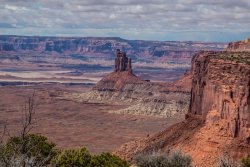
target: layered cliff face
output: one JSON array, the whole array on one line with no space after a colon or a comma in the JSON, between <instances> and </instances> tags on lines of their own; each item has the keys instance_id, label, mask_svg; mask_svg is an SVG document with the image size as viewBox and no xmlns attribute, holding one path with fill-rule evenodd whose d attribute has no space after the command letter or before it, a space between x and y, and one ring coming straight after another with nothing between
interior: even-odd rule
<instances>
[{"instance_id":1,"label":"layered cliff face","mask_svg":"<svg viewBox=\"0 0 250 167\"><path fill-rule=\"evenodd\" d=\"M94 57L103 57L107 59L112 59L114 55L115 49L121 49L126 51L128 56L133 56L133 59L141 59L151 61L152 59L178 62L181 63L185 62L189 62L193 54L200 50L221 50L226 47L226 43L216 43L194 42L173 42L169 41L165 42L151 41L129 40L119 38L115 38L81 37L40 37L10 36L0 36L0 53L7 52L23 52L28 53L23 56L36 53L34 54L57 54L61 56L69 55L73 55L73 59L76 54Z\"/></svg>"},{"instance_id":2,"label":"layered cliff face","mask_svg":"<svg viewBox=\"0 0 250 167\"><path fill-rule=\"evenodd\" d=\"M232 137L239 137L246 140L250 140L250 71L250 67L249 63L250 59L250 53L246 52L202 52L195 56L192 63L193 65L192 72L193 78L192 85L191 102L189 111L189 115L201 115L207 123L216 123L216 121L221 119L227 121L227 130ZM209 114L210 112L214 115Z\"/></svg>"},{"instance_id":3,"label":"layered cliff face","mask_svg":"<svg viewBox=\"0 0 250 167\"><path fill-rule=\"evenodd\" d=\"M228 51L250 51L250 38L245 39L244 41L230 42L227 48Z\"/></svg>"},{"instance_id":4,"label":"layered cliff face","mask_svg":"<svg viewBox=\"0 0 250 167\"><path fill-rule=\"evenodd\" d=\"M250 102L250 52L242 51L239 52L235 51L226 51L218 52L210 51L205 52L203 51L195 55L192 61L192 68L191 72L192 78L192 86L189 110L185 121L178 123L155 135L139 140L132 141L124 145L114 153L124 158L132 160L136 155L146 152L152 152L159 151L168 153L171 150L179 150L191 156L193 160L193 165L201 167L210 167L219 166L220 158L224 157L228 157L232 158L236 161L245 156L249 155L250 149L250 110L249 106Z\"/></svg>"},{"instance_id":5,"label":"layered cliff face","mask_svg":"<svg viewBox=\"0 0 250 167\"><path fill-rule=\"evenodd\" d=\"M114 57L117 49L119 49L126 52L126 56L117 58L116 69L113 71L120 71L132 69L130 61L133 60L133 67L138 76L146 80L157 81L173 81L179 79L184 72L189 69L192 56L201 49L208 50L214 49L217 50L221 50L225 48L226 44L222 43L195 42L187 41L182 42L178 41L153 41L131 40L127 40L115 37L50 37L28 36L0 36L0 62L1 70L9 72L9 69L17 70L21 72L22 70L29 71L46 70L50 76L54 76L54 71L56 70L63 71L63 76L55 76L62 78L67 76L71 78L72 75L76 75L80 78L87 79L86 82L95 83L107 74L111 72L113 67ZM6 76L0 76L1 77L6 78ZM12 72L10 75L14 75Z\"/></svg>"}]
</instances>

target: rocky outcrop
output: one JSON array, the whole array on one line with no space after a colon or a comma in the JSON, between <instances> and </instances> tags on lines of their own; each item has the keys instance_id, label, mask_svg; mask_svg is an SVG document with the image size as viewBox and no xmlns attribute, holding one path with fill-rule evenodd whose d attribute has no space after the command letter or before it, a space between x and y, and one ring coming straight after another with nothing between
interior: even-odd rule
<instances>
[{"instance_id":1,"label":"rocky outcrop","mask_svg":"<svg viewBox=\"0 0 250 167\"><path fill-rule=\"evenodd\" d=\"M146 83L146 81L144 81L139 78L135 75L129 71L116 71L118 72L113 72L109 74L102 79L95 85L93 89L95 90L102 91L123 91L124 89L128 89L126 87L129 85L140 85Z\"/></svg>"},{"instance_id":2,"label":"rocky outcrop","mask_svg":"<svg viewBox=\"0 0 250 167\"><path fill-rule=\"evenodd\" d=\"M161 83L153 83L146 81L140 79L132 73L128 71L124 71L122 72L115 72L111 73L98 82L92 91L84 94L79 97L89 102L96 102L109 103L121 105L128 105L127 108L117 111L113 111L116 113L123 113L141 115L150 115L160 117L170 117L178 113L186 113L188 109L190 97L190 90L181 89L180 86L178 92L172 83L167 84ZM169 88L173 86L173 89Z\"/></svg>"},{"instance_id":3,"label":"rocky outcrop","mask_svg":"<svg viewBox=\"0 0 250 167\"><path fill-rule=\"evenodd\" d=\"M216 121L221 119L226 121L227 125L226 129L232 137L238 137L245 140L249 140L250 138L250 67L247 60L250 59L250 53L234 52L201 52L194 57L192 64L193 64L192 71L193 78L192 85L191 99L189 112L187 116L194 115L201 115L207 123L211 122L216 123ZM207 116L209 112L214 112L213 116L207 120Z\"/></svg>"},{"instance_id":4,"label":"rocky outcrop","mask_svg":"<svg viewBox=\"0 0 250 167\"><path fill-rule=\"evenodd\" d=\"M145 83L146 82L142 80L132 73L132 65L131 58L129 58L126 56L126 52L122 52L118 49L117 48L116 53L114 67L114 72L111 73L106 76L102 79L95 85L93 89L95 90L102 91L122 91L126 85L141 84Z\"/></svg>"},{"instance_id":5,"label":"rocky outcrop","mask_svg":"<svg viewBox=\"0 0 250 167\"><path fill-rule=\"evenodd\" d=\"M190 86L184 86L182 85L190 84L191 78L189 74L186 74L184 78L176 82L164 83L154 83L147 81L142 80L135 75L132 71L131 59L127 58L125 53L122 53L119 49L116 55L114 69L115 72L110 73L98 82L94 87L92 91L79 96L89 102L99 102L116 104L123 105L128 105L127 108L114 112L119 113L124 113L144 115L151 115L161 117L170 117L178 113L182 114L186 113L189 105L190 93Z\"/></svg>"},{"instance_id":6,"label":"rocky outcrop","mask_svg":"<svg viewBox=\"0 0 250 167\"><path fill-rule=\"evenodd\" d=\"M230 51L250 51L250 38L248 38L242 41L232 42L231 41L228 45L227 50Z\"/></svg>"},{"instance_id":7,"label":"rocky outcrop","mask_svg":"<svg viewBox=\"0 0 250 167\"><path fill-rule=\"evenodd\" d=\"M163 131L159 132L154 135L139 140L135 140L125 144L114 152L117 155L128 160L132 160L138 155L142 153L149 152L149 153L160 152L168 153L174 150L178 150L192 157L192 162L193 166L198 167L214 167L219 165L221 158L225 158L228 157L232 158L236 163L239 159L248 155L250 150L250 145L235 138L229 137L221 127L226 123L222 121L218 121L216 125L208 124L204 124L202 120L198 117L191 117L179 123L177 123L167 128Z\"/></svg>"},{"instance_id":8,"label":"rocky outcrop","mask_svg":"<svg viewBox=\"0 0 250 167\"><path fill-rule=\"evenodd\" d=\"M120 49L117 49L116 51L115 66L115 70L113 71L117 72L128 71L131 73L132 73L132 65L131 58L129 58L126 56L126 52L121 52Z\"/></svg>"},{"instance_id":9,"label":"rocky outcrop","mask_svg":"<svg viewBox=\"0 0 250 167\"><path fill-rule=\"evenodd\" d=\"M152 152L159 151L167 153L172 150L180 150L192 157L194 166L205 167L213 167L218 165L221 157L228 157L232 158L236 161L245 156L249 155L250 149L250 110L249 106L250 92L250 66L249 62L250 56L250 52L239 52L235 51L228 51L218 52L210 51L202 51L194 56L192 63L192 67L191 74L193 78L189 110L185 121L178 123L170 127L165 130L147 138L133 141L125 144L113 153L132 161L136 155L146 152Z\"/></svg>"}]
</instances>

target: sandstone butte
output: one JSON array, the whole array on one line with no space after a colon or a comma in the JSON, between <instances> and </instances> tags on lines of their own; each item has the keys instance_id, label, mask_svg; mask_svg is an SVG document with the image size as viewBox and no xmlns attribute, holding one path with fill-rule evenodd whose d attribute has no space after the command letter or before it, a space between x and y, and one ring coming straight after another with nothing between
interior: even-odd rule
<instances>
[{"instance_id":1,"label":"sandstone butte","mask_svg":"<svg viewBox=\"0 0 250 167\"><path fill-rule=\"evenodd\" d=\"M131 59L127 57L125 53L124 53L117 49L114 65L114 72L109 74L99 81L93 89L89 92L81 96L87 101L97 103L95 102L99 102L117 104L121 105L128 104L127 108L121 110L113 111L112 112L116 113L152 116L163 117L171 117L174 115L179 114L179 119L182 120L184 119L184 114L188 110L190 98L191 82L191 77L190 73L186 73L183 78L175 82L164 83L158 82L151 82L148 80L143 80L136 76L133 72Z\"/></svg>"},{"instance_id":2,"label":"sandstone butte","mask_svg":"<svg viewBox=\"0 0 250 167\"><path fill-rule=\"evenodd\" d=\"M118 48L116 54L114 66L115 67L114 72L111 73L106 76L102 79L95 85L94 90L105 91L119 91L123 90L126 85L131 84L142 84L146 86L144 87L150 87L155 86L158 90L162 92L166 91L177 92L179 91L184 92L190 92L191 88L191 74L190 72L186 72L182 78L178 80L173 82L163 83L151 83L150 81L141 79L134 74L132 68L132 59L127 57L125 52L121 52Z\"/></svg>"},{"instance_id":3,"label":"sandstone butte","mask_svg":"<svg viewBox=\"0 0 250 167\"><path fill-rule=\"evenodd\" d=\"M193 160L193 165L197 167L217 167L221 157L229 157L238 160L242 157L247 156L250 152L250 51L250 40L248 40L233 43L229 43L228 48L224 51L202 51L198 53L193 57L191 70L192 82L190 106L185 121L178 123L152 136L139 140L132 141L124 145L113 153L128 160L132 160L134 156L143 152L150 152L157 151L168 152L171 150L179 150L191 156Z\"/></svg>"},{"instance_id":4,"label":"sandstone butte","mask_svg":"<svg viewBox=\"0 0 250 167\"><path fill-rule=\"evenodd\" d=\"M127 84L138 84L146 82L142 80L132 73L132 65L131 58L129 58L127 57L125 52L121 52L118 48L116 52L115 63L115 67L114 72L111 73L98 82L94 88L95 89L102 91L107 90L113 91L116 90L120 90Z\"/></svg>"}]
</instances>

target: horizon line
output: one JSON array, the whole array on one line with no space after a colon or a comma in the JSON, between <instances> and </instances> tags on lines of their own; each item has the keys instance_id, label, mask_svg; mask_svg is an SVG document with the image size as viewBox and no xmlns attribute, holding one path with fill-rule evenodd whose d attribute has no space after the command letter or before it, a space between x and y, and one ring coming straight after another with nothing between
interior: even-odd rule
<instances>
[{"instance_id":1,"label":"horizon line","mask_svg":"<svg viewBox=\"0 0 250 167\"><path fill-rule=\"evenodd\" d=\"M120 38L121 40L134 41L139 41L156 42L189 42L206 43L218 43L225 44L231 42L235 42L239 40L223 42L215 41L207 41L191 40L154 40L138 39L129 39L117 36L73 36L75 35L69 36L52 35L26 35L10 34L0 34L0 36L5 36L22 37L41 37L58 38ZM244 40L243 38L242 40Z\"/></svg>"}]
</instances>

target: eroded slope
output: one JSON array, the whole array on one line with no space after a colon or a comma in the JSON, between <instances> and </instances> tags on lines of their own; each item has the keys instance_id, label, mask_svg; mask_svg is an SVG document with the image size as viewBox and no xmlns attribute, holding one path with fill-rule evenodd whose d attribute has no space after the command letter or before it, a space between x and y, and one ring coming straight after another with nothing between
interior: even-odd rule
<instances>
[{"instance_id":1,"label":"eroded slope","mask_svg":"<svg viewBox=\"0 0 250 167\"><path fill-rule=\"evenodd\" d=\"M127 159L133 159L134 156L143 152L148 152L159 151L168 152L173 149L179 149L193 158L193 165L200 167L212 167L217 166L221 157L225 156L229 156L237 160L242 157L247 155L250 151L249 137L250 133L249 121L250 117L249 102L249 89L250 85L249 78L249 66L248 62L250 57L250 52L234 52L201 52L195 56L192 62L192 92L190 108L185 121L174 125L159 133L154 136L128 143L115 152L118 155Z\"/></svg>"}]
</instances>

